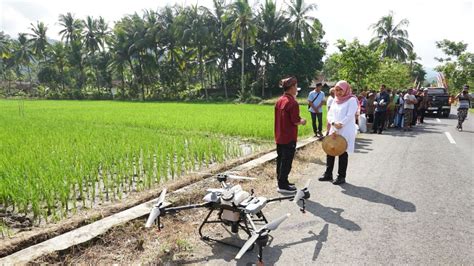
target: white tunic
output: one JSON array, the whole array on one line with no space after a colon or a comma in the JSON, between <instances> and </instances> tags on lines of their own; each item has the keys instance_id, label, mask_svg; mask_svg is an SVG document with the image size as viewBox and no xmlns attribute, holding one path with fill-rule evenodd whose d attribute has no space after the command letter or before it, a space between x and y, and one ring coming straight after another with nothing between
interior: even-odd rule
<instances>
[{"instance_id":1,"label":"white tunic","mask_svg":"<svg viewBox=\"0 0 474 266\"><path fill-rule=\"evenodd\" d=\"M343 127L340 129L336 129L335 126L331 126L330 133L331 134L337 130L337 133L345 138L348 144L347 153L353 153L355 144L356 133L357 129L356 130L355 116L358 109L358 103L356 97L352 97L344 103L339 104L334 100L327 115L327 121L330 123L342 123Z\"/></svg>"}]
</instances>

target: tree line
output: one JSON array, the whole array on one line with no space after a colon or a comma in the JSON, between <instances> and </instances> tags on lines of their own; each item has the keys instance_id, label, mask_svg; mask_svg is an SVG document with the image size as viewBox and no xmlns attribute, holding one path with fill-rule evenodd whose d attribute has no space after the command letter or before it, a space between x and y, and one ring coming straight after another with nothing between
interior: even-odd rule
<instances>
[{"instance_id":1,"label":"tree line","mask_svg":"<svg viewBox=\"0 0 474 266\"><path fill-rule=\"evenodd\" d=\"M82 20L70 13L59 15L61 41L53 41L48 38L48 27L42 22L31 24L30 33L20 33L16 40L0 32L0 71L3 87L9 87L13 81L23 81L31 86L38 85L38 93L51 97L80 99L92 93L97 98L110 96L113 88L117 88L116 97L127 99L158 99L209 98L210 91L226 99L235 96L243 100L250 98L254 95L266 97L277 90L278 79L286 75L296 75L305 87L311 82L316 72L322 68L322 58L325 53L326 44L322 40L324 33L321 22L308 14L317 7L300 0L289 1L283 11L277 8L275 1L267 0L254 11L246 0L238 0L228 4L223 0L214 0L212 9L201 6L169 6L156 10L148 10L123 17L111 28L103 18L88 17Z\"/></svg>"},{"instance_id":2,"label":"tree line","mask_svg":"<svg viewBox=\"0 0 474 266\"><path fill-rule=\"evenodd\" d=\"M323 39L325 33L321 22L310 14L316 9L316 4L307 4L302 0L291 0L279 10L274 0L267 0L255 9L251 8L247 0L236 0L229 4L224 0L214 0L211 8L196 5L186 6L169 6L156 10L149 10L124 16L110 28L103 17L79 19L70 13L60 15L58 19L62 28L59 34L61 41L54 41L48 38L48 27L42 22L32 23L28 33L21 33L14 39L0 31L0 86L6 96L10 95L12 86L23 87L25 93L50 98L81 99L85 98L104 99L110 98L151 100L168 99L237 99L241 101L250 101L279 94L278 80L285 76L293 75L298 78L300 86L306 88L316 76L333 81L341 79L349 80L356 90L377 89L382 83L394 89L411 87L424 82L426 74L408 38L408 20L395 21L393 13L383 16L370 27L373 31L374 37L367 46L356 39L352 41L339 40L336 45L339 51L328 56L323 64L322 60L327 46ZM465 52L467 45L444 40L436 44L450 57L438 60L445 64L438 67L453 85L472 82L472 53Z\"/></svg>"}]
</instances>

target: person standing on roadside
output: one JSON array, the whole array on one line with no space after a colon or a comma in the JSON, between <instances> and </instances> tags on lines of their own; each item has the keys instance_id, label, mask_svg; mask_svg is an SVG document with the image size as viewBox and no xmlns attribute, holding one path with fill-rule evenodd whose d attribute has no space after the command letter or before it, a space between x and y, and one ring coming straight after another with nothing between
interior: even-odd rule
<instances>
[{"instance_id":1,"label":"person standing on roadside","mask_svg":"<svg viewBox=\"0 0 474 266\"><path fill-rule=\"evenodd\" d=\"M355 145L356 132L355 115L359 107L357 98L352 93L352 89L347 81L341 80L335 85L335 100L331 107L330 111L328 113L327 117L332 126L329 134L338 134L343 137L347 142L347 148L345 152L339 156L338 174L337 178L333 181L333 173L332 175L335 161L335 156L327 155L326 170L322 177L317 180L322 181L332 181L333 185L337 185L345 183L348 161L348 153L353 153Z\"/></svg>"},{"instance_id":2,"label":"person standing on roadside","mask_svg":"<svg viewBox=\"0 0 474 266\"><path fill-rule=\"evenodd\" d=\"M403 131L407 131L411 130L412 124L413 116L415 105L417 101L415 96L413 94L415 90L413 89L409 89L404 97L404 126Z\"/></svg>"},{"instance_id":3,"label":"person standing on roadside","mask_svg":"<svg viewBox=\"0 0 474 266\"><path fill-rule=\"evenodd\" d=\"M321 91L322 87L322 83L317 83L315 89L309 93L307 101L308 101L308 109L311 115L313 132L314 132L315 136L321 138L323 137L322 132L322 127L323 123L322 118L322 106L325 101L325 95L323 91ZM316 121L317 119L317 123L316 125Z\"/></svg>"},{"instance_id":4,"label":"person standing on roadside","mask_svg":"<svg viewBox=\"0 0 474 266\"><path fill-rule=\"evenodd\" d=\"M327 113L328 113L332 104L334 100L335 93L335 89L334 87L329 90L329 95L327 101L326 108L327 106ZM328 136L330 129L331 125L328 121L327 124L326 136Z\"/></svg>"},{"instance_id":5,"label":"person standing on roadside","mask_svg":"<svg viewBox=\"0 0 474 266\"><path fill-rule=\"evenodd\" d=\"M376 133L378 130L378 134L382 134L382 132L384 128L387 110L387 105L389 104L390 98L389 94L386 91L386 87L383 83L380 88L380 92L377 95L374 102L375 108L374 122L373 126L372 133Z\"/></svg>"},{"instance_id":6,"label":"person standing on roadside","mask_svg":"<svg viewBox=\"0 0 474 266\"><path fill-rule=\"evenodd\" d=\"M375 107L374 103L375 99L375 95L373 92L369 92L368 95L366 110L367 118L367 123L373 123L374 121L374 117Z\"/></svg>"},{"instance_id":7,"label":"person standing on roadside","mask_svg":"<svg viewBox=\"0 0 474 266\"><path fill-rule=\"evenodd\" d=\"M458 123L456 127L458 131L462 131L462 125L467 116L470 105L471 100L473 100L471 96L469 94L469 86L464 84L462 92L459 93L456 97L456 98L459 102L457 117L458 115Z\"/></svg>"},{"instance_id":8,"label":"person standing on roadside","mask_svg":"<svg viewBox=\"0 0 474 266\"><path fill-rule=\"evenodd\" d=\"M297 83L295 76L280 80L280 87L284 89L284 94L279 98L275 105L274 122L274 128L275 140L277 147L277 162L276 167L278 186L277 191L281 193L296 193L297 190L294 184L288 182L288 177L291 170L294 156L296 150L296 146L298 131L298 125L306 125L306 120L301 118L299 106L295 99L298 92Z\"/></svg>"},{"instance_id":9,"label":"person standing on roadside","mask_svg":"<svg viewBox=\"0 0 474 266\"><path fill-rule=\"evenodd\" d=\"M429 89L425 88L422 93L420 99L420 101L418 107L418 115L417 113L418 120L418 124L423 124L424 122L424 120L425 112L428 107L429 98L428 95L428 90Z\"/></svg>"}]
</instances>

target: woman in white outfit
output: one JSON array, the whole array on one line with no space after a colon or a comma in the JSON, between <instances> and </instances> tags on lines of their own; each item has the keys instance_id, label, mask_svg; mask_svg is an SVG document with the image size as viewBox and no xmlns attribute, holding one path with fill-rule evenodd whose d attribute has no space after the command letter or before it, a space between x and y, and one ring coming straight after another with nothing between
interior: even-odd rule
<instances>
[{"instance_id":1,"label":"woman in white outfit","mask_svg":"<svg viewBox=\"0 0 474 266\"><path fill-rule=\"evenodd\" d=\"M333 175L332 174L334 166L335 158L334 156L327 155L327 161L326 170L323 176L318 180L323 181L332 181L336 185L345 183L346 173L348 162L348 153L353 153L355 144L356 130L355 115L358 109L358 104L356 96L352 94L351 86L346 81L342 80L335 85L335 99L331 106L327 115L327 121L332 125L329 134L338 134L344 137L348 144L346 152L339 156L338 174L337 178L333 181Z\"/></svg>"}]
</instances>

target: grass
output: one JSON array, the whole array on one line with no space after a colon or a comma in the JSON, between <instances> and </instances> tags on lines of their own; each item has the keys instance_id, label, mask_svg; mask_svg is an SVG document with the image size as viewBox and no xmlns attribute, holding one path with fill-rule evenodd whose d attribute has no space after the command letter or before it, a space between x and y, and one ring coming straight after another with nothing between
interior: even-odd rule
<instances>
[{"instance_id":1,"label":"grass","mask_svg":"<svg viewBox=\"0 0 474 266\"><path fill-rule=\"evenodd\" d=\"M11 211L32 215L37 222L42 219L60 219L80 207L93 207L97 201L119 200L128 193L148 189L170 178L176 178L188 172L242 155L240 145L245 142L273 144L273 106L265 105L161 103L146 103L99 101L40 101L0 100L0 211ZM310 135L311 126L300 127L300 136ZM306 106L301 105L302 117L309 118Z\"/></svg>"}]
</instances>

